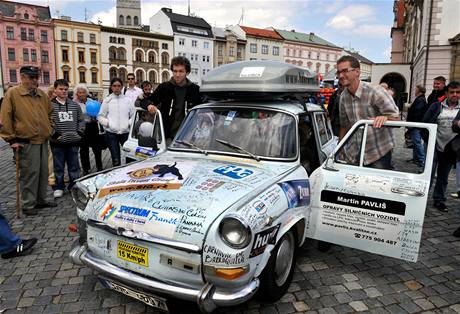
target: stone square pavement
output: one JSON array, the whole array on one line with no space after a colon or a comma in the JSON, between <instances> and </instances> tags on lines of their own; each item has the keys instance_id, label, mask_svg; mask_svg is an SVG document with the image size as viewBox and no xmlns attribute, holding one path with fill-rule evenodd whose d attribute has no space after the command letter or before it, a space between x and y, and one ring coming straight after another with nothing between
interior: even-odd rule
<instances>
[{"instance_id":1,"label":"stone square pavement","mask_svg":"<svg viewBox=\"0 0 460 314\"><path fill-rule=\"evenodd\" d=\"M216 310L216 313L352 313L356 312L371 313L460 313L460 240L450 235L460 224L460 220L454 210L460 206L460 200L448 198L449 213L442 213L433 208L432 201L428 201L421 248L418 263L411 263L334 245L330 251L323 253L317 250L316 241L310 240L299 250L293 282L287 294L276 304L261 304L256 299L237 307ZM158 313L152 309L139 302L104 288L89 268L72 265L68 257L68 253L76 236L68 231L68 224L75 221L75 213L69 193L58 200L58 207L42 209L37 217L14 218L15 202L15 170L11 150L5 142L0 141L0 200L15 232L25 238L36 236L39 240L31 255L7 260L0 260L0 313ZM178 313L191 313L193 306L184 302ZM454 176L450 176L449 194L455 188ZM105 165L110 165L108 151L104 152Z\"/></svg>"}]
</instances>

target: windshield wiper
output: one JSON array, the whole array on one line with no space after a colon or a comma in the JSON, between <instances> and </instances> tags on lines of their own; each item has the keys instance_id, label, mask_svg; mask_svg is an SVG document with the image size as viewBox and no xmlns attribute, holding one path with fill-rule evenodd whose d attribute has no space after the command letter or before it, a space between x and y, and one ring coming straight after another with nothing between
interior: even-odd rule
<instances>
[{"instance_id":1,"label":"windshield wiper","mask_svg":"<svg viewBox=\"0 0 460 314\"><path fill-rule=\"evenodd\" d=\"M206 155L208 155L208 152L205 150L204 150L196 145L190 142L181 140L177 140L173 141L176 142L180 144L182 144L189 147L193 148Z\"/></svg>"},{"instance_id":2,"label":"windshield wiper","mask_svg":"<svg viewBox=\"0 0 460 314\"><path fill-rule=\"evenodd\" d=\"M245 153L257 161L260 161L260 158L254 154L241 147L229 142L219 139L214 139L218 142L229 147L235 149L233 150L238 150L243 152Z\"/></svg>"}]
</instances>

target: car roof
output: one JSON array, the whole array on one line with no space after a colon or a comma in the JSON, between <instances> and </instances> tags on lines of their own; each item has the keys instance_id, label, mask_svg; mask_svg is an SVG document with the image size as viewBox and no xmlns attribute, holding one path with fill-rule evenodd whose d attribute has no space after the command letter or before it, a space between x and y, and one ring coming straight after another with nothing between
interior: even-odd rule
<instances>
[{"instance_id":1,"label":"car roof","mask_svg":"<svg viewBox=\"0 0 460 314\"><path fill-rule=\"evenodd\" d=\"M216 101L210 102L194 107L195 108L228 106L235 107L258 107L278 110L282 110L287 111L293 114L297 115L305 112L305 111L301 103L297 101L287 100L274 100L270 101L266 100L255 101L247 100L223 100L221 101ZM321 106L314 104L310 103L306 103L307 112L324 112L324 110Z\"/></svg>"}]
</instances>

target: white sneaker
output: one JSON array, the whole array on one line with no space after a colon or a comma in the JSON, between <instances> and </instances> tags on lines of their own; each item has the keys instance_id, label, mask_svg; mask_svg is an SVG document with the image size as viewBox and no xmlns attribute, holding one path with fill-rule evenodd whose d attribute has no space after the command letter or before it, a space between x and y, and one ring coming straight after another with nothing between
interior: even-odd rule
<instances>
[{"instance_id":1,"label":"white sneaker","mask_svg":"<svg viewBox=\"0 0 460 314\"><path fill-rule=\"evenodd\" d=\"M59 198L63 196L64 192L63 190L55 190L53 194L54 198Z\"/></svg>"}]
</instances>

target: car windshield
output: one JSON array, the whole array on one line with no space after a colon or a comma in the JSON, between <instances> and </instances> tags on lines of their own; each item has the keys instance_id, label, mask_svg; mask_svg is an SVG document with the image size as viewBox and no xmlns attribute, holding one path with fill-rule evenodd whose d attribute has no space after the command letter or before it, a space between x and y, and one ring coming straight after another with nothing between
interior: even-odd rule
<instances>
[{"instance_id":1,"label":"car windshield","mask_svg":"<svg viewBox=\"0 0 460 314\"><path fill-rule=\"evenodd\" d=\"M202 150L209 152L219 152L244 155L251 157L292 159L297 156L296 131L295 117L282 112L263 109L233 108L202 108L191 111L183 126L169 148L181 148L194 149L190 144L194 145Z\"/></svg>"}]
</instances>

